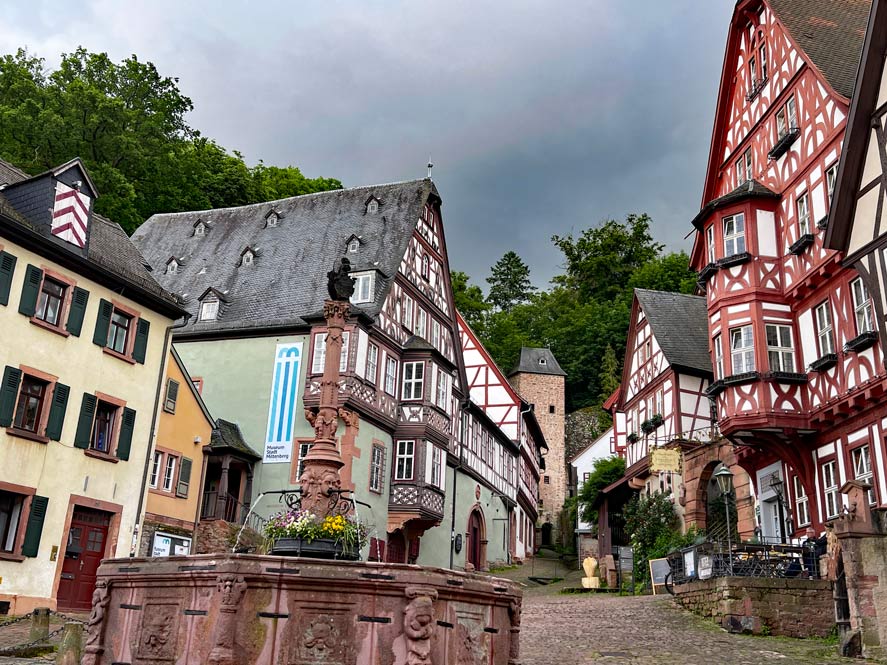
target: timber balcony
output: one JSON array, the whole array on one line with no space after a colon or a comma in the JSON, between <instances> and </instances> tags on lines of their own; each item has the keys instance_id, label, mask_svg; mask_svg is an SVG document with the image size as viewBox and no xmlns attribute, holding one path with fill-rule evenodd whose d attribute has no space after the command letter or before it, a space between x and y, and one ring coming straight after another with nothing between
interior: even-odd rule
<instances>
[{"instance_id":1,"label":"timber balcony","mask_svg":"<svg viewBox=\"0 0 887 665\"><path fill-rule=\"evenodd\" d=\"M398 421L398 403L396 399L381 389L363 380L351 371L341 373L338 385L338 395L342 406L373 414L379 419L394 427ZM307 383L303 397L304 405L309 408L319 406L322 376L318 375L310 378Z\"/></svg>"},{"instance_id":2,"label":"timber balcony","mask_svg":"<svg viewBox=\"0 0 887 665\"><path fill-rule=\"evenodd\" d=\"M389 511L395 511L399 513L416 513L416 518L437 521L443 519L444 507L444 492L438 488L420 481L396 481L392 483L389 498Z\"/></svg>"}]
</instances>

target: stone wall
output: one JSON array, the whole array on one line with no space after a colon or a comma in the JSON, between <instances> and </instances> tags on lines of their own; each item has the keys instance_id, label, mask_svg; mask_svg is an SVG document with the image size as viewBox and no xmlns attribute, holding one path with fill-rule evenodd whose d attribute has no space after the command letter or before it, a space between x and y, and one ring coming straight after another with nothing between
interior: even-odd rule
<instances>
[{"instance_id":1,"label":"stone wall","mask_svg":"<svg viewBox=\"0 0 887 665\"><path fill-rule=\"evenodd\" d=\"M240 530L240 525L227 522L223 520L204 520L199 523L195 535L195 542L193 546L193 553L198 554L226 553L232 551ZM238 548L246 548L252 551L257 551L264 543L264 538L251 528L247 527L243 531L238 542Z\"/></svg>"},{"instance_id":2,"label":"stone wall","mask_svg":"<svg viewBox=\"0 0 887 665\"><path fill-rule=\"evenodd\" d=\"M779 635L798 638L825 637L833 630L835 623L831 582L824 580L758 578L746 577L725 577L703 581L697 581L675 586L675 599L683 607L701 616L712 619L728 631Z\"/></svg>"},{"instance_id":3,"label":"stone wall","mask_svg":"<svg viewBox=\"0 0 887 665\"><path fill-rule=\"evenodd\" d=\"M579 534L578 539L578 554L580 562L589 557L596 559L600 556L600 551L598 539L590 534Z\"/></svg>"},{"instance_id":4,"label":"stone wall","mask_svg":"<svg viewBox=\"0 0 887 665\"><path fill-rule=\"evenodd\" d=\"M545 470L541 471L539 493L542 504L539 510L540 523L550 522L553 528L552 535L553 542L561 541L562 537L559 520L561 511L566 498L569 480L565 447L565 408L564 377L559 375L533 374L523 372L511 376L509 380L523 398L534 405L534 413L546 440L548 451L545 455ZM541 540L537 538L536 545L541 544ZM553 405L554 413L549 411Z\"/></svg>"},{"instance_id":5,"label":"stone wall","mask_svg":"<svg viewBox=\"0 0 887 665\"><path fill-rule=\"evenodd\" d=\"M431 663L438 665L518 665L522 593L512 582L492 577L411 565L324 561L313 559L247 555L217 555L147 559L104 560L99 570L83 665L109 665L116 663L210 663L214 665L280 665L326 663L341 665Z\"/></svg>"}]
</instances>

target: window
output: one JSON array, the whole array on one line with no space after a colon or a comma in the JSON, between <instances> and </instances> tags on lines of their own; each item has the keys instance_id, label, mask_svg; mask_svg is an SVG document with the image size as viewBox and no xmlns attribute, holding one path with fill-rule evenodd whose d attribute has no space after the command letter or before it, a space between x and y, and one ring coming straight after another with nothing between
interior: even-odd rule
<instances>
[{"instance_id":1,"label":"window","mask_svg":"<svg viewBox=\"0 0 887 665\"><path fill-rule=\"evenodd\" d=\"M48 385L47 382L28 375L24 375L22 381L12 427L20 430L37 433L42 419Z\"/></svg>"},{"instance_id":2,"label":"window","mask_svg":"<svg viewBox=\"0 0 887 665\"><path fill-rule=\"evenodd\" d=\"M830 519L838 516L838 483L836 473L836 465L834 461L826 462L822 467L822 475L825 498L826 518Z\"/></svg>"},{"instance_id":3,"label":"window","mask_svg":"<svg viewBox=\"0 0 887 665\"><path fill-rule=\"evenodd\" d=\"M829 300L825 301L815 308L816 329L819 353L820 357L830 354L835 353L832 320Z\"/></svg>"},{"instance_id":4,"label":"window","mask_svg":"<svg viewBox=\"0 0 887 665\"><path fill-rule=\"evenodd\" d=\"M758 55L761 74L760 81L765 81L768 75L767 68L767 50L766 45L763 41L763 31L759 35L759 40Z\"/></svg>"},{"instance_id":5,"label":"window","mask_svg":"<svg viewBox=\"0 0 887 665\"><path fill-rule=\"evenodd\" d=\"M367 213L372 214L377 213L378 209L378 204L377 200L373 199L368 203L367 208Z\"/></svg>"},{"instance_id":6,"label":"window","mask_svg":"<svg viewBox=\"0 0 887 665\"><path fill-rule=\"evenodd\" d=\"M149 484L151 488L157 488L164 455L161 451L154 451L152 466Z\"/></svg>"},{"instance_id":7,"label":"window","mask_svg":"<svg viewBox=\"0 0 887 665\"><path fill-rule=\"evenodd\" d=\"M713 344L715 360L715 379L719 380L724 378L723 350L721 334L718 334L713 337Z\"/></svg>"},{"instance_id":8,"label":"window","mask_svg":"<svg viewBox=\"0 0 887 665\"><path fill-rule=\"evenodd\" d=\"M384 482L385 450L383 445L373 444L372 450L370 474L370 480L369 489L374 492L382 493Z\"/></svg>"},{"instance_id":9,"label":"window","mask_svg":"<svg viewBox=\"0 0 887 665\"><path fill-rule=\"evenodd\" d=\"M164 468L162 489L167 492L172 492L175 485L175 474L177 463L177 456L167 454L166 457L166 463Z\"/></svg>"},{"instance_id":10,"label":"window","mask_svg":"<svg viewBox=\"0 0 887 665\"><path fill-rule=\"evenodd\" d=\"M411 330L413 325L413 314L414 306L412 298L404 294L401 315L401 321L404 327Z\"/></svg>"},{"instance_id":11,"label":"window","mask_svg":"<svg viewBox=\"0 0 887 665\"><path fill-rule=\"evenodd\" d=\"M132 321L132 317L120 311L115 309L112 314L110 324L107 347L118 353L122 354L126 354L128 340Z\"/></svg>"},{"instance_id":12,"label":"window","mask_svg":"<svg viewBox=\"0 0 887 665\"><path fill-rule=\"evenodd\" d=\"M589 472L584 472L583 474L583 478L582 483L584 484L590 479L591 475L591 473Z\"/></svg>"},{"instance_id":13,"label":"window","mask_svg":"<svg viewBox=\"0 0 887 665\"><path fill-rule=\"evenodd\" d=\"M441 487L441 457L440 452L434 445L428 444L428 451L431 456L431 475L430 482L437 487Z\"/></svg>"},{"instance_id":14,"label":"window","mask_svg":"<svg viewBox=\"0 0 887 665\"><path fill-rule=\"evenodd\" d=\"M199 312L199 321L209 321L217 319L219 307L219 300L214 298L208 299L201 302Z\"/></svg>"},{"instance_id":15,"label":"window","mask_svg":"<svg viewBox=\"0 0 887 665\"><path fill-rule=\"evenodd\" d=\"M556 412L556 410L555 405L549 405L549 414L555 414Z\"/></svg>"},{"instance_id":16,"label":"window","mask_svg":"<svg viewBox=\"0 0 887 665\"><path fill-rule=\"evenodd\" d=\"M836 183L838 167L838 162L829 167L826 171L827 193L828 203L830 207Z\"/></svg>"},{"instance_id":17,"label":"window","mask_svg":"<svg viewBox=\"0 0 887 665\"><path fill-rule=\"evenodd\" d=\"M275 211L271 211L268 215L266 219L266 227L272 228L277 227L279 219L279 215Z\"/></svg>"},{"instance_id":18,"label":"window","mask_svg":"<svg viewBox=\"0 0 887 665\"><path fill-rule=\"evenodd\" d=\"M252 264L254 259L254 255L252 251L245 251L242 256L242 265L247 266Z\"/></svg>"},{"instance_id":19,"label":"window","mask_svg":"<svg viewBox=\"0 0 887 665\"><path fill-rule=\"evenodd\" d=\"M419 306L417 310L414 330L414 334L424 339L427 335L427 313Z\"/></svg>"},{"instance_id":20,"label":"window","mask_svg":"<svg viewBox=\"0 0 887 665\"><path fill-rule=\"evenodd\" d=\"M723 219L724 235L724 253L726 257L744 253L746 250L744 231L744 214L740 213Z\"/></svg>"},{"instance_id":21,"label":"window","mask_svg":"<svg viewBox=\"0 0 887 665\"><path fill-rule=\"evenodd\" d=\"M544 477L544 484L550 484L550 476L546 475Z\"/></svg>"},{"instance_id":22,"label":"window","mask_svg":"<svg viewBox=\"0 0 887 665\"><path fill-rule=\"evenodd\" d=\"M435 402L438 407L445 410L447 405L447 401L449 384L449 376L443 370L439 369L437 375L437 380Z\"/></svg>"},{"instance_id":23,"label":"window","mask_svg":"<svg viewBox=\"0 0 887 665\"><path fill-rule=\"evenodd\" d=\"M794 475L793 482L796 508L795 513L798 527L810 525L809 499L803 486L798 477Z\"/></svg>"},{"instance_id":24,"label":"window","mask_svg":"<svg viewBox=\"0 0 887 665\"><path fill-rule=\"evenodd\" d=\"M326 352L326 333L319 333L314 336L314 346L312 362L312 374L322 374L324 371ZM347 371L350 340L350 333L346 331L342 335L342 346L340 352L340 361L339 372Z\"/></svg>"},{"instance_id":25,"label":"window","mask_svg":"<svg viewBox=\"0 0 887 665\"><path fill-rule=\"evenodd\" d=\"M771 371L788 372L794 372L794 355L792 341L792 334L790 326L784 325L766 324L766 334L769 362Z\"/></svg>"},{"instance_id":26,"label":"window","mask_svg":"<svg viewBox=\"0 0 887 665\"><path fill-rule=\"evenodd\" d=\"M714 230L714 226L709 226L706 231L708 261L708 263L715 263L717 259L716 258L716 251Z\"/></svg>"},{"instance_id":27,"label":"window","mask_svg":"<svg viewBox=\"0 0 887 665\"><path fill-rule=\"evenodd\" d=\"M397 447L395 477L396 480L411 480L413 476L414 454L415 442L411 440L406 441L397 441Z\"/></svg>"},{"instance_id":28,"label":"window","mask_svg":"<svg viewBox=\"0 0 887 665\"><path fill-rule=\"evenodd\" d=\"M98 452L110 454L116 420L118 406L99 400L97 404L93 432L90 441L90 449L94 450Z\"/></svg>"},{"instance_id":29,"label":"window","mask_svg":"<svg viewBox=\"0 0 887 665\"><path fill-rule=\"evenodd\" d=\"M300 442L298 445L298 452L296 474L296 480L301 479L304 469L304 462L305 458L309 452L312 444L311 442Z\"/></svg>"},{"instance_id":30,"label":"window","mask_svg":"<svg viewBox=\"0 0 887 665\"><path fill-rule=\"evenodd\" d=\"M855 314L857 333L860 334L874 330L874 323L872 305L868 292L860 277L851 283L851 287Z\"/></svg>"},{"instance_id":31,"label":"window","mask_svg":"<svg viewBox=\"0 0 887 665\"><path fill-rule=\"evenodd\" d=\"M370 343L368 349L366 367L366 378L371 384L376 384L377 380L379 348L376 344Z\"/></svg>"},{"instance_id":32,"label":"window","mask_svg":"<svg viewBox=\"0 0 887 665\"><path fill-rule=\"evenodd\" d=\"M166 392L164 404L164 409L170 413L175 413L179 386L178 382L170 378L167 382Z\"/></svg>"},{"instance_id":33,"label":"window","mask_svg":"<svg viewBox=\"0 0 887 665\"><path fill-rule=\"evenodd\" d=\"M750 85L752 89L754 89L758 80L757 73L756 58L753 56L749 58L749 73Z\"/></svg>"},{"instance_id":34,"label":"window","mask_svg":"<svg viewBox=\"0 0 887 665\"><path fill-rule=\"evenodd\" d=\"M778 138L782 138L791 131L797 129L797 118L795 98L791 96L783 107L777 111L776 117Z\"/></svg>"},{"instance_id":35,"label":"window","mask_svg":"<svg viewBox=\"0 0 887 665\"><path fill-rule=\"evenodd\" d=\"M808 194L806 192L799 196L796 203L799 231L800 235L809 234L811 228L809 202Z\"/></svg>"},{"instance_id":36,"label":"window","mask_svg":"<svg viewBox=\"0 0 887 665\"><path fill-rule=\"evenodd\" d=\"M179 265L175 260L171 260L167 266L167 274L177 274Z\"/></svg>"},{"instance_id":37,"label":"window","mask_svg":"<svg viewBox=\"0 0 887 665\"><path fill-rule=\"evenodd\" d=\"M65 299L66 285L45 276L43 280L34 317L43 321L52 326L59 326L61 321L61 315Z\"/></svg>"},{"instance_id":38,"label":"window","mask_svg":"<svg viewBox=\"0 0 887 665\"><path fill-rule=\"evenodd\" d=\"M402 400L420 400L423 398L424 376L424 370L425 366L424 362L408 362L403 364L403 375Z\"/></svg>"},{"instance_id":39,"label":"window","mask_svg":"<svg viewBox=\"0 0 887 665\"><path fill-rule=\"evenodd\" d=\"M437 320L432 318L431 325L431 343L435 348L439 348L440 342L441 325Z\"/></svg>"},{"instance_id":40,"label":"window","mask_svg":"<svg viewBox=\"0 0 887 665\"><path fill-rule=\"evenodd\" d=\"M430 277L430 260L427 254L424 254L421 259L421 275L424 280L428 281Z\"/></svg>"},{"instance_id":41,"label":"window","mask_svg":"<svg viewBox=\"0 0 887 665\"><path fill-rule=\"evenodd\" d=\"M360 245L359 240L354 239L349 242L348 247L348 253L357 253Z\"/></svg>"},{"instance_id":42,"label":"window","mask_svg":"<svg viewBox=\"0 0 887 665\"><path fill-rule=\"evenodd\" d=\"M390 356L386 356L385 379L385 392L396 397L396 385L398 366L397 360Z\"/></svg>"},{"instance_id":43,"label":"window","mask_svg":"<svg viewBox=\"0 0 887 665\"><path fill-rule=\"evenodd\" d=\"M353 276L355 280L355 288L354 293L351 298L351 302L355 304L372 302L374 294L374 273L361 273Z\"/></svg>"},{"instance_id":44,"label":"window","mask_svg":"<svg viewBox=\"0 0 887 665\"><path fill-rule=\"evenodd\" d=\"M730 329L731 347L731 363L732 375L755 371L754 345L753 330L751 325Z\"/></svg>"},{"instance_id":45,"label":"window","mask_svg":"<svg viewBox=\"0 0 887 665\"><path fill-rule=\"evenodd\" d=\"M737 186L738 186L752 179L752 155L751 148L747 148L741 157L737 161L735 165L736 172Z\"/></svg>"},{"instance_id":46,"label":"window","mask_svg":"<svg viewBox=\"0 0 887 665\"><path fill-rule=\"evenodd\" d=\"M14 493L0 490L0 552L5 552L10 553L14 551L25 499L24 495Z\"/></svg>"},{"instance_id":47,"label":"window","mask_svg":"<svg viewBox=\"0 0 887 665\"><path fill-rule=\"evenodd\" d=\"M868 492L869 503L874 505L875 501L873 475L870 454L870 450L868 445L864 445L851 451L855 479L873 486Z\"/></svg>"},{"instance_id":48,"label":"window","mask_svg":"<svg viewBox=\"0 0 887 665\"><path fill-rule=\"evenodd\" d=\"M205 236L206 226L202 222L198 222L194 227L194 236Z\"/></svg>"}]
</instances>

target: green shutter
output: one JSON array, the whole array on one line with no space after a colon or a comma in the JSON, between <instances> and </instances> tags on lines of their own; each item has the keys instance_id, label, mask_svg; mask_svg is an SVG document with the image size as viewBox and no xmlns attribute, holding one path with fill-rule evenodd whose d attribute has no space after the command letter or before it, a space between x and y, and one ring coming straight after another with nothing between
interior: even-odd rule
<instances>
[{"instance_id":1,"label":"green shutter","mask_svg":"<svg viewBox=\"0 0 887 665\"><path fill-rule=\"evenodd\" d=\"M139 319L137 323L137 330L133 348L132 356L135 361L144 365L145 359L150 325L148 321L144 319Z\"/></svg>"},{"instance_id":2,"label":"green shutter","mask_svg":"<svg viewBox=\"0 0 887 665\"><path fill-rule=\"evenodd\" d=\"M22 371L8 365L4 370L2 382L0 385L0 427L8 427L12 424L18 390L22 375Z\"/></svg>"},{"instance_id":3,"label":"green shutter","mask_svg":"<svg viewBox=\"0 0 887 665\"><path fill-rule=\"evenodd\" d=\"M29 317L34 316L36 309L40 288L43 277L43 271L32 265L28 265L26 271L18 311L22 314Z\"/></svg>"},{"instance_id":4,"label":"green shutter","mask_svg":"<svg viewBox=\"0 0 887 665\"><path fill-rule=\"evenodd\" d=\"M91 434L97 403L97 398L93 395L84 392L76 433L74 440L74 446L78 448L85 449L89 448Z\"/></svg>"},{"instance_id":5,"label":"green shutter","mask_svg":"<svg viewBox=\"0 0 887 665\"><path fill-rule=\"evenodd\" d=\"M45 518L49 499L46 497L34 495L32 499L24 540L22 547L22 555L29 557L37 557L42 534L42 530Z\"/></svg>"},{"instance_id":6,"label":"green shutter","mask_svg":"<svg viewBox=\"0 0 887 665\"><path fill-rule=\"evenodd\" d=\"M54 389L50 410L45 433L49 439L59 441L61 436L70 388L65 385L57 383Z\"/></svg>"},{"instance_id":7,"label":"green shutter","mask_svg":"<svg viewBox=\"0 0 887 665\"><path fill-rule=\"evenodd\" d=\"M165 410L175 414L177 402L177 398L179 386L178 382L170 378L167 382L167 387L164 405Z\"/></svg>"},{"instance_id":8,"label":"green shutter","mask_svg":"<svg viewBox=\"0 0 887 665\"><path fill-rule=\"evenodd\" d=\"M82 326L90 292L76 286L73 291L71 303L66 326L67 331L74 336L78 336L81 334Z\"/></svg>"},{"instance_id":9,"label":"green shutter","mask_svg":"<svg viewBox=\"0 0 887 665\"><path fill-rule=\"evenodd\" d=\"M179 479L176 491L176 497L187 498L189 491L190 482L192 467L192 459L182 457L181 461L181 465L179 473Z\"/></svg>"},{"instance_id":10,"label":"green shutter","mask_svg":"<svg viewBox=\"0 0 887 665\"><path fill-rule=\"evenodd\" d=\"M132 441L136 412L128 408L124 408L122 418L116 453L117 458L125 461L129 459Z\"/></svg>"},{"instance_id":11,"label":"green shutter","mask_svg":"<svg viewBox=\"0 0 887 665\"><path fill-rule=\"evenodd\" d=\"M14 255L0 251L0 305L8 305L10 289L17 259Z\"/></svg>"},{"instance_id":12,"label":"green shutter","mask_svg":"<svg viewBox=\"0 0 887 665\"><path fill-rule=\"evenodd\" d=\"M111 316L113 311L113 306L111 302L101 299L99 307L93 341L97 345L103 347L107 346Z\"/></svg>"}]
</instances>

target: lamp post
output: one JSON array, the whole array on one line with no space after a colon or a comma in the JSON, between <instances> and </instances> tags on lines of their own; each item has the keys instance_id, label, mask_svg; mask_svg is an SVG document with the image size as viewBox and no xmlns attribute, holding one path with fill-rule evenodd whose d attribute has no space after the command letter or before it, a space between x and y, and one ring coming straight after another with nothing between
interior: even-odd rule
<instances>
[{"instance_id":1,"label":"lamp post","mask_svg":"<svg viewBox=\"0 0 887 665\"><path fill-rule=\"evenodd\" d=\"M784 510L784 496L783 494L784 482L778 474L774 473L771 477L770 482L770 487L777 496L777 508L779 523L779 535L781 544L786 542L785 526L786 522Z\"/></svg>"},{"instance_id":2,"label":"lamp post","mask_svg":"<svg viewBox=\"0 0 887 665\"><path fill-rule=\"evenodd\" d=\"M728 574L732 576L733 572L732 557L731 534L731 528L729 510L729 497L733 487L733 474L726 466L722 465L720 469L714 474L717 483L725 502L725 512L727 528L727 540L728 558L727 560Z\"/></svg>"}]
</instances>

